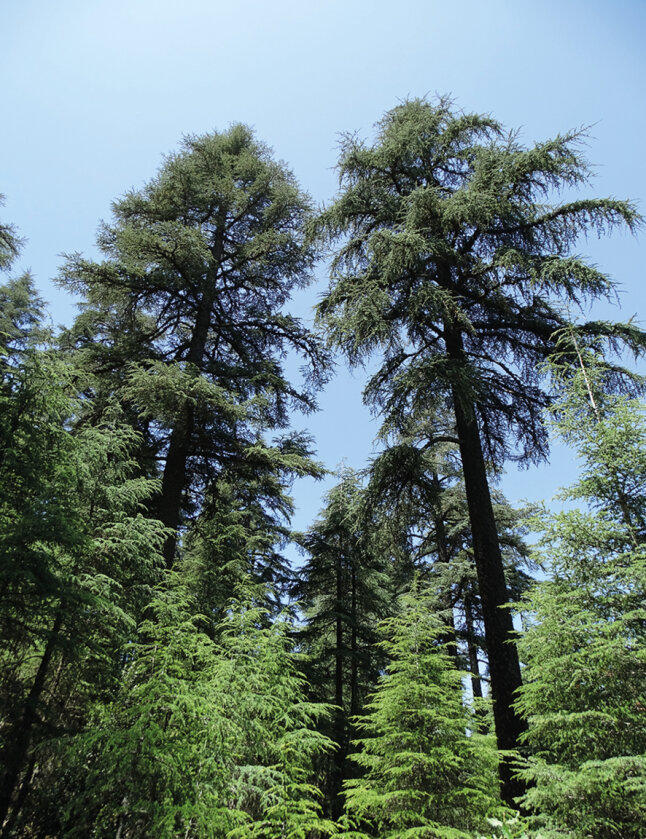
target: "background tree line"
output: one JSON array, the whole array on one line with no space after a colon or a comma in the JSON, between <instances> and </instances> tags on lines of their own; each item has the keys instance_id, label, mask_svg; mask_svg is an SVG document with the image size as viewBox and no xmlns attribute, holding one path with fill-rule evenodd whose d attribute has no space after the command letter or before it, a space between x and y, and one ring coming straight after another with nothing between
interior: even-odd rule
<instances>
[{"instance_id":1,"label":"background tree line","mask_svg":"<svg viewBox=\"0 0 646 839\"><path fill-rule=\"evenodd\" d=\"M457 112L448 99L407 101L384 116L371 145L349 135L341 146L339 195L317 212L287 169L245 126L186 140L146 186L117 200L98 237L101 262L70 254L58 279L83 299L76 322L56 335L45 327L43 306L28 275L10 278L0 289L0 522L1 744L0 835L8 837L350 837L642 836L646 820L644 697L644 423L638 378L618 362L618 350L642 354L646 336L635 324L576 319L570 311L616 293L612 281L574 251L581 235L642 224L633 204L613 199L558 200L559 191L585 184L589 172L575 132L526 148L490 117ZM312 411L337 349L354 365L379 360L363 394L381 420L381 452L360 474L345 471L308 532L291 533L292 480L325 474L308 436L289 429L295 411ZM494 485L506 461L537 462L548 457L548 411L554 428L580 455L583 473L568 496L585 506L554 516L540 510L513 510ZM287 311L291 292L308 284L323 248L331 250L330 287L317 308L319 330L312 333ZM16 231L0 227L0 268L8 271L21 249ZM306 560L293 569L283 555L290 539L300 544ZM545 533L533 552L523 541L530 527ZM295 357L304 365L296 382L287 378ZM530 575L539 563L547 573L538 584ZM524 632L514 630L513 610L523 616Z\"/></svg>"}]
</instances>

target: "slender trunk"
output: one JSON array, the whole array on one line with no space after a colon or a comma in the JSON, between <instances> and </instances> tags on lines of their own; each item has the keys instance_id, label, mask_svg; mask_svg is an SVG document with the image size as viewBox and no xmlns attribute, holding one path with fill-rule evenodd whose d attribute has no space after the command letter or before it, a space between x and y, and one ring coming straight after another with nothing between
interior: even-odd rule
<instances>
[{"instance_id":1,"label":"slender trunk","mask_svg":"<svg viewBox=\"0 0 646 839\"><path fill-rule=\"evenodd\" d=\"M482 686L479 668L478 655L478 648L475 639L475 635L473 615L473 610L471 598L467 595L464 599L465 616L466 626L466 635L469 666L469 671L471 675L471 680L472 690L474 698L481 699L483 698Z\"/></svg>"},{"instance_id":2,"label":"slender trunk","mask_svg":"<svg viewBox=\"0 0 646 839\"><path fill-rule=\"evenodd\" d=\"M474 624L473 605L470 595L466 594L464 601L468 658L473 698L480 701L483 697L482 682L479 665L478 654ZM476 718L478 731L484 734L489 733L490 729L487 710L483 702L477 702L476 707Z\"/></svg>"},{"instance_id":3,"label":"slender trunk","mask_svg":"<svg viewBox=\"0 0 646 839\"><path fill-rule=\"evenodd\" d=\"M116 834L115 839L122 839L125 821L125 818L122 812L119 817L118 822L118 826ZM128 804L128 798L125 794L121 802L121 807L124 811Z\"/></svg>"},{"instance_id":4,"label":"slender trunk","mask_svg":"<svg viewBox=\"0 0 646 839\"><path fill-rule=\"evenodd\" d=\"M452 393L467 499L489 664L495 728L498 749L502 751L518 749L520 735L528 727L514 708L516 692L521 685L521 675L511 611L506 606L509 602L501 553L474 404L466 400L458 385L453 385ZM510 758L502 757L499 766L502 799L510 806L516 806L514 799L525 792L526 785L514 776ZM460 332L449 325L444 327L448 356L462 366L466 363Z\"/></svg>"},{"instance_id":5,"label":"slender trunk","mask_svg":"<svg viewBox=\"0 0 646 839\"><path fill-rule=\"evenodd\" d=\"M440 496L442 491L438 473L433 473L432 479L435 495L433 506L433 522L435 533L438 562L447 569L450 561L445 522L441 507ZM442 601L443 619L446 629L440 639L445 646L446 650L451 656L456 667L458 655L451 588L448 584L442 594Z\"/></svg>"},{"instance_id":6,"label":"slender trunk","mask_svg":"<svg viewBox=\"0 0 646 839\"><path fill-rule=\"evenodd\" d=\"M15 802L9 815L4 825L4 835L11 836L17 820L18 816L21 812L30 789L33 776L36 764L36 759L32 756L21 783Z\"/></svg>"},{"instance_id":7,"label":"slender trunk","mask_svg":"<svg viewBox=\"0 0 646 839\"><path fill-rule=\"evenodd\" d=\"M351 668L350 691L350 715L353 716L357 715L359 711L358 704L358 648L357 625L357 587L356 572L353 566L351 573Z\"/></svg>"},{"instance_id":8,"label":"slender trunk","mask_svg":"<svg viewBox=\"0 0 646 839\"><path fill-rule=\"evenodd\" d=\"M0 826L4 825L11 806L12 799L30 746L33 728L38 719L37 709L41 698L49 668L58 642L63 620L63 609L61 605L54 622L32 686L26 698L22 717L17 721L7 739L7 746L3 756L5 770L0 791ZM10 820L13 821L18 814L17 808L27 794L25 790L25 796L21 796L21 802L16 800ZM1 835L9 835L3 828Z\"/></svg>"},{"instance_id":9,"label":"slender trunk","mask_svg":"<svg viewBox=\"0 0 646 839\"><path fill-rule=\"evenodd\" d=\"M343 705L344 694L343 687L344 630L342 617L344 590L342 546L339 547L336 563L336 595L335 610L336 614L335 623L336 634L335 651L335 703L336 707L334 721L334 740L336 747L333 758L332 799L332 817L337 820L342 812L342 789L346 747L345 742L345 711Z\"/></svg>"}]
</instances>

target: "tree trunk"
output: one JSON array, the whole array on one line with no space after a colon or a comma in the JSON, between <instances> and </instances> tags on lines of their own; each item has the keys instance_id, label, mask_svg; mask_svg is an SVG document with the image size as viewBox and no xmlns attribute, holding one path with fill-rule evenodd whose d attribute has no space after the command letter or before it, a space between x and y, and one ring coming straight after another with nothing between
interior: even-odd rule
<instances>
[{"instance_id":1,"label":"tree trunk","mask_svg":"<svg viewBox=\"0 0 646 839\"><path fill-rule=\"evenodd\" d=\"M482 446L473 403L465 399L458 386L452 385L452 393L467 499L489 664L491 688L497 745L499 750L513 750L518 748L520 735L527 727L525 722L514 709L515 693L521 685L521 675L511 612L506 606L509 601L505 580L503 563L488 483ZM521 780L512 777L513 769L510 759L502 757L499 766L502 799L510 806L516 807L514 799L525 792L526 786ZM445 326L445 338L448 355L462 366L466 365L461 334L450 326Z\"/></svg>"},{"instance_id":2,"label":"tree trunk","mask_svg":"<svg viewBox=\"0 0 646 839\"><path fill-rule=\"evenodd\" d=\"M332 802L332 819L338 819L342 812L342 792L346 745L345 740L345 711L343 706L344 694L343 687L344 631L342 614L344 593L343 553L343 546L339 545L336 563L336 577L335 628L336 632L335 647L335 705L334 728L333 739L336 745L333 757Z\"/></svg>"},{"instance_id":3,"label":"tree trunk","mask_svg":"<svg viewBox=\"0 0 646 839\"><path fill-rule=\"evenodd\" d=\"M163 550L166 566L171 569L174 561L184 493L187 485L187 465L191 450L191 441L195 423L193 406L187 402L171 433L162 481L162 488L158 506L158 514L161 521L172 533L167 537ZM203 364L211 321L214 292L214 287L202 296L186 359L187 363L196 367L196 375Z\"/></svg>"},{"instance_id":4,"label":"tree trunk","mask_svg":"<svg viewBox=\"0 0 646 839\"><path fill-rule=\"evenodd\" d=\"M471 681L473 696L478 699L483 699L483 694L479 668L478 655L478 648L475 639L475 635L472 606L471 598L467 595L464 599L465 616L466 626L466 635L469 665L469 671L471 675Z\"/></svg>"},{"instance_id":5,"label":"tree trunk","mask_svg":"<svg viewBox=\"0 0 646 839\"><path fill-rule=\"evenodd\" d=\"M183 497L187 484L187 464L191 449L191 440L194 429L194 411L192 405L187 402L180 417L171 432L162 482L162 488L158 508L158 514L161 521L172 533L168 536L164 545L163 553L167 567L171 568L174 561L178 537ZM196 368L195 372L198 376L204 361L212 318L216 291L217 278L223 253L226 218L226 212L222 209L218 215L218 221L215 240L211 249L214 265L205 278L203 291L198 307L188 352L185 361Z\"/></svg>"},{"instance_id":6,"label":"tree trunk","mask_svg":"<svg viewBox=\"0 0 646 839\"><path fill-rule=\"evenodd\" d=\"M162 489L158 507L158 515L163 524L172 532L168 535L164 544L163 553L167 568L171 568L174 561L177 543L177 533L179 528L183 496L186 484L187 463L190 451L190 442L193 431L194 419L192 406L186 405L184 409L182 418L177 422L171 434L162 481Z\"/></svg>"},{"instance_id":7,"label":"tree trunk","mask_svg":"<svg viewBox=\"0 0 646 839\"><path fill-rule=\"evenodd\" d=\"M351 660L350 695L350 715L354 716L359 713L358 700L358 648L357 625L357 588L356 571L353 565L351 572Z\"/></svg>"},{"instance_id":8,"label":"tree trunk","mask_svg":"<svg viewBox=\"0 0 646 839\"><path fill-rule=\"evenodd\" d=\"M63 621L63 607L61 606L54 622L32 686L26 698L22 716L13 727L7 739L7 745L3 757L5 768L0 795L0 835L7 835L4 828L14 792L30 746L33 726L38 720L37 711L51 661L55 651ZM18 801L11 818L12 823L18 813L16 809ZM25 796L20 796L23 802Z\"/></svg>"},{"instance_id":9,"label":"tree trunk","mask_svg":"<svg viewBox=\"0 0 646 839\"><path fill-rule=\"evenodd\" d=\"M434 471L432 479L435 495L433 502L433 523L435 532L437 553L438 560L444 567L448 567L450 560L445 522L442 510L441 499L441 487L439 476ZM445 646L447 653L451 656L456 667L458 666L458 655L451 587L447 586L442 595L442 601L443 619L448 631L441 636L440 640Z\"/></svg>"}]
</instances>

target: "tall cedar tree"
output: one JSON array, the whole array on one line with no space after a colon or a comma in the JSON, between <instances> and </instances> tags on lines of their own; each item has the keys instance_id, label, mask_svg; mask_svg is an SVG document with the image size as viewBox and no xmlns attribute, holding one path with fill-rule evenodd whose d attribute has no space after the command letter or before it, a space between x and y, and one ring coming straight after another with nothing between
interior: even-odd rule
<instances>
[{"instance_id":1,"label":"tall cedar tree","mask_svg":"<svg viewBox=\"0 0 646 839\"><path fill-rule=\"evenodd\" d=\"M247 472L272 460L277 469L297 463L296 472L310 471L305 458L297 459L298 440L284 441L271 449L261 443L260 432L287 427L290 408L313 409L312 385L321 375L322 354L318 345L296 319L282 311L293 289L308 283L314 252L303 240L303 225L308 212L308 198L299 190L290 172L241 124L225 132L185 139L179 153L168 156L157 177L141 190L132 191L113 204L114 223L101 227L98 244L107 259L99 264L72 255L63 271L61 283L86 296L86 308L71 338L84 349L89 362L113 382L144 419L152 448L164 465L157 515L173 534L164 545L167 565L173 565L178 532L185 515L201 505L202 493L224 464ZM298 389L286 380L282 362L289 351L299 354L310 364L304 386Z\"/></svg>"},{"instance_id":2,"label":"tall cedar tree","mask_svg":"<svg viewBox=\"0 0 646 839\"><path fill-rule=\"evenodd\" d=\"M331 240L342 240L332 264L332 284L317 313L334 341L356 365L380 348L384 362L366 386L365 399L382 413L407 409L418 415L440 397L450 402L455 413L489 657L496 732L500 749L514 749L525 724L512 706L521 678L504 573L487 476L487 459L498 466L508 457L526 462L543 458L548 446L541 413L549 399L541 386L541 362L553 352L555 331L568 321L564 306L613 296L611 280L571 252L580 234L592 229L599 232L618 226L636 227L640 219L630 202L586 199L564 204L547 204L551 191L587 182L588 167L577 150L581 136L577 131L525 149L491 117L456 112L447 98L432 102L413 100L396 107L381 120L376 141L370 146L350 135L344 139L339 167L341 190L335 202L321 214L317 228ZM603 335L611 342L642 346L646 336L635 327L595 322L576 326L577 332ZM524 786L514 781L508 762L501 762L502 795L510 804Z\"/></svg>"},{"instance_id":3,"label":"tall cedar tree","mask_svg":"<svg viewBox=\"0 0 646 839\"><path fill-rule=\"evenodd\" d=\"M526 738L532 753L525 771L532 784L526 799L550 836L604 839L639 839L646 829L646 641L646 425L643 402L604 394L602 371L588 352L580 354L587 362L565 389L558 404L557 431L578 453L583 468L578 483L562 493L562 499L582 505L545 518L541 555L551 575L528 596L525 606L533 617L521 642L521 652L528 667L518 706L530 723Z\"/></svg>"}]
</instances>

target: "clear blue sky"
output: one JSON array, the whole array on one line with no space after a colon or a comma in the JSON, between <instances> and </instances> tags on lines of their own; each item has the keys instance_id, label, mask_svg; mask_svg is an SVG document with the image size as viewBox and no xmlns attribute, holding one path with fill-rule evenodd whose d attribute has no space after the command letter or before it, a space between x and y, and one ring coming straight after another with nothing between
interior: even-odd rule
<instances>
[{"instance_id":1,"label":"clear blue sky","mask_svg":"<svg viewBox=\"0 0 646 839\"><path fill-rule=\"evenodd\" d=\"M355 131L368 137L375 121L402 98L450 92L462 109L489 112L510 128L521 127L527 143L576 127L592 124L588 158L597 165L595 181L586 193L637 199L646 214L646 117L644 107L646 51L646 2L642 0L420 0L240 0L231 3L220 0L5 0L0 7L0 61L3 127L0 131L0 190L8 198L1 219L17 224L28 241L20 267L30 267L57 323L72 319L73 303L52 285L63 252L81 251L91 256L98 220L109 216L109 201L152 177L164 153L175 148L182 134L221 129L238 120L249 124L293 169L302 186L320 203L334 196L338 132ZM340 373L321 398L321 414L295 423L309 426L317 439L319 457L331 468L343 460L355 468L365 464L376 428L361 405L362 373ZM623 285L621 318L644 312L644 233L639 241L625 235L581 242L580 249ZM503 485L511 500L543 497L574 478L561 453L552 469L518 473L512 468ZM320 487L301 482L297 488L300 511L295 524L307 527L319 506ZM325 283L323 266L319 286L295 302L305 317Z\"/></svg>"}]
</instances>

